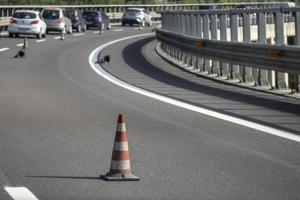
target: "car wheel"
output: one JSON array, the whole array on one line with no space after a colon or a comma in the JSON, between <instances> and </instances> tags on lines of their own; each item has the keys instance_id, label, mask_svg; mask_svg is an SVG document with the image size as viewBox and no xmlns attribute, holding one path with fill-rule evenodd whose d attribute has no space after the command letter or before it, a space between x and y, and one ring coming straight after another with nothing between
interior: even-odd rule
<instances>
[{"instance_id":1,"label":"car wheel","mask_svg":"<svg viewBox=\"0 0 300 200\"><path fill-rule=\"evenodd\" d=\"M122 22L122 26L125 26L125 24L126 23Z\"/></svg>"},{"instance_id":2,"label":"car wheel","mask_svg":"<svg viewBox=\"0 0 300 200\"><path fill-rule=\"evenodd\" d=\"M132 22L131 24L130 22L130 26L133 26Z\"/></svg>"},{"instance_id":3,"label":"car wheel","mask_svg":"<svg viewBox=\"0 0 300 200\"><path fill-rule=\"evenodd\" d=\"M81 32L82 28L81 25L78 25L77 30L77 32Z\"/></svg>"},{"instance_id":4,"label":"car wheel","mask_svg":"<svg viewBox=\"0 0 300 200\"><path fill-rule=\"evenodd\" d=\"M49 32L50 31L46 30L46 34L49 34Z\"/></svg>"},{"instance_id":5,"label":"car wheel","mask_svg":"<svg viewBox=\"0 0 300 200\"><path fill-rule=\"evenodd\" d=\"M11 33L9 33L9 37L12 38L14 35Z\"/></svg>"},{"instance_id":6,"label":"car wheel","mask_svg":"<svg viewBox=\"0 0 300 200\"><path fill-rule=\"evenodd\" d=\"M46 33L44 33L43 35L42 33L42 38L46 38Z\"/></svg>"},{"instance_id":7,"label":"car wheel","mask_svg":"<svg viewBox=\"0 0 300 200\"><path fill-rule=\"evenodd\" d=\"M19 36L19 34L15 34L15 37L18 38Z\"/></svg>"}]
</instances>

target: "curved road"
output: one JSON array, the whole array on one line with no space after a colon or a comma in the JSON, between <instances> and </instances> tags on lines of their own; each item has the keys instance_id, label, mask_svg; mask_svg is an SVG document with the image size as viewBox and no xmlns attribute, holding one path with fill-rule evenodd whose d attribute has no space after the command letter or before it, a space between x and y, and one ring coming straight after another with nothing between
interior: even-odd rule
<instances>
[{"instance_id":1,"label":"curved road","mask_svg":"<svg viewBox=\"0 0 300 200\"><path fill-rule=\"evenodd\" d=\"M171 105L131 92L109 82L93 71L88 62L89 55L95 48L109 41L143 32L148 33L152 29L145 29L141 31L126 27L124 31L113 31L121 28L116 26L113 30L100 35L88 32L83 35L67 37L65 41L53 40L54 35L39 43L31 39L26 59L13 59L19 40L2 38L0 42L1 47L6 46L12 49L0 53L1 64L0 71L0 199L11 199L4 187L26 187L39 199L220 199L300 199L300 147L298 142L282 138ZM154 44L151 36L122 42L106 48L102 55L110 53L113 61L105 67L109 72L128 82L150 90L180 99L180 95L189 96L188 102L244 118L251 119L249 112L255 107L261 118L258 122L295 133L299 132L299 121L295 120L299 113L299 102L289 99L284 99L260 93L246 96L244 90L228 88L221 91L216 83L203 79L200 84L198 79L170 66L162 60L151 50ZM99 179L99 175L107 172L109 167L117 117L118 113L124 113L127 120L132 169L135 174L141 177L141 182L106 182ZM262 112L268 116L282 114L287 121L281 124L273 119L263 119ZM232 107L237 102L243 102L229 111L224 109L225 104ZM203 102L196 102L200 95ZM251 100L259 100L257 106ZM185 77L179 79L178 72ZM179 87L178 82L182 82L183 87ZM226 96L229 89L231 96ZM191 90L191 86L199 88Z\"/></svg>"}]
</instances>

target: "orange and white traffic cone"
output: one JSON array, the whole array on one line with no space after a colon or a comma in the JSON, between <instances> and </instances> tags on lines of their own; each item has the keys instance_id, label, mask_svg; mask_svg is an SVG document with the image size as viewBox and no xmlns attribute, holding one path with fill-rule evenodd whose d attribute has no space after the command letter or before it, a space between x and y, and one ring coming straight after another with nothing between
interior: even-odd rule
<instances>
[{"instance_id":1,"label":"orange and white traffic cone","mask_svg":"<svg viewBox=\"0 0 300 200\"><path fill-rule=\"evenodd\" d=\"M118 118L118 122L116 130L116 134L114 144L110 168L110 171L105 175L101 175L101 179L102 178L109 181L138 181L141 179L140 178L134 175L131 171L128 143L128 136L127 134L124 115L120 114Z\"/></svg>"},{"instance_id":2,"label":"orange and white traffic cone","mask_svg":"<svg viewBox=\"0 0 300 200\"><path fill-rule=\"evenodd\" d=\"M60 37L61 36L60 40L64 40L65 38L64 34L65 35L64 31L61 31Z\"/></svg>"},{"instance_id":3,"label":"orange and white traffic cone","mask_svg":"<svg viewBox=\"0 0 300 200\"><path fill-rule=\"evenodd\" d=\"M27 37L24 37L23 42L23 49L27 49L29 44L28 45Z\"/></svg>"}]
</instances>

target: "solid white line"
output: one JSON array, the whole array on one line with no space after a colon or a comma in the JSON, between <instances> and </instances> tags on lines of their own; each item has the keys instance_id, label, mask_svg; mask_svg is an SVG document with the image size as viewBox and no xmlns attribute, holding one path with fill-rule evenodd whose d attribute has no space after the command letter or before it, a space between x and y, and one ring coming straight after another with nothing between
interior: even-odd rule
<instances>
[{"instance_id":1,"label":"solid white line","mask_svg":"<svg viewBox=\"0 0 300 200\"><path fill-rule=\"evenodd\" d=\"M137 87L131 85L123 81L118 79L107 72L103 69L100 65L96 66L95 63L97 60L97 54L107 47L118 42L139 37L154 35L152 32L147 34L143 34L131 36L115 40L107 43L99 47L92 52L89 56L89 63L93 70L101 76L111 82L124 88L151 98L155 99L183 108L203 114L220 119L241 125L250 128L265 132L274 135L295 141L300 142L300 136L294 133L281 130L270 127L260 124L228 115L209 110L204 108L183 102L167 97L147 91Z\"/></svg>"},{"instance_id":2,"label":"solid white line","mask_svg":"<svg viewBox=\"0 0 300 200\"><path fill-rule=\"evenodd\" d=\"M36 43L46 42L45 41L47 40L45 39L39 39L41 40L37 40Z\"/></svg>"},{"instance_id":3,"label":"solid white line","mask_svg":"<svg viewBox=\"0 0 300 200\"><path fill-rule=\"evenodd\" d=\"M11 48L4 47L6 48L2 48L1 47L0 52L3 52L9 50Z\"/></svg>"},{"instance_id":4,"label":"solid white line","mask_svg":"<svg viewBox=\"0 0 300 200\"><path fill-rule=\"evenodd\" d=\"M38 200L38 198L29 190L25 187L4 187L5 189L11 197L15 200Z\"/></svg>"},{"instance_id":5,"label":"solid white line","mask_svg":"<svg viewBox=\"0 0 300 200\"><path fill-rule=\"evenodd\" d=\"M16 45L18 47L24 46L23 45L25 44L21 43Z\"/></svg>"}]
</instances>

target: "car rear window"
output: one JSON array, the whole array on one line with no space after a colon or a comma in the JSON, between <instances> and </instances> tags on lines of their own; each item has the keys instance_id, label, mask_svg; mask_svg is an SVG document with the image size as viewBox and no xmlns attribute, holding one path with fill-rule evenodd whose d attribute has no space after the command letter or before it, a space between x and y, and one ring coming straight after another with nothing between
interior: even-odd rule
<instances>
[{"instance_id":1,"label":"car rear window","mask_svg":"<svg viewBox=\"0 0 300 200\"><path fill-rule=\"evenodd\" d=\"M60 13L59 10L44 10L43 14L43 18L48 19L59 19L60 15L59 17Z\"/></svg>"},{"instance_id":2,"label":"car rear window","mask_svg":"<svg viewBox=\"0 0 300 200\"><path fill-rule=\"evenodd\" d=\"M16 13L15 12L13 16L14 18L23 19L34 19L38 16L34 13L26 12L17 12Z\"/></svg>"},{"instance_id":3,"label":"car rear window","mask_svg":"<svg viewBox=\"0 0 300 200\"><path fill-rule=\"evenodd\" d=\"M92 16L99 16L98 12L84 12L83 15L85 17L90 16L94 17Z\"/></svg>"}]
</instances>

